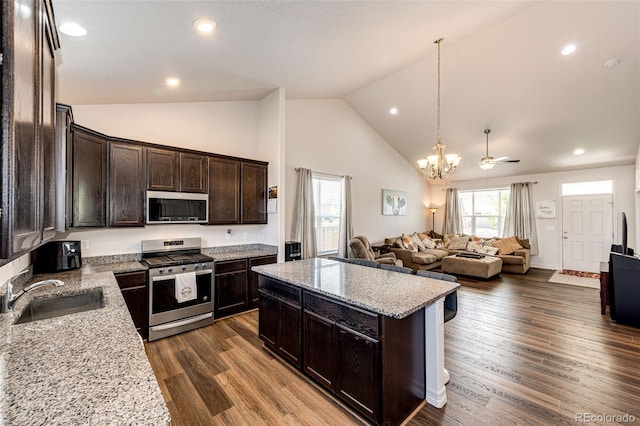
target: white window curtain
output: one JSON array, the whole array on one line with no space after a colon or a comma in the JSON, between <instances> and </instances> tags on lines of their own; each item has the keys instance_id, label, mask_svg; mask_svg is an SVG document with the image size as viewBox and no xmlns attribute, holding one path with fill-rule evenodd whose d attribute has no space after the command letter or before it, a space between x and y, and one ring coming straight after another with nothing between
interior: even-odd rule
<instances>
[{"instance_id":1,"label":"white window curtain","mask_svg":"<svg viewBox=\"0 0 640 426\"><path fill-rule=\"evenodd\" d=\"M446 234L459 234L463 232L462 211L457 188L446 188L446 196L445 213L443 233Z\"/></svg>"},{"instance_id":2,"label":"white window curtain","mask_svg":"<svg viewBox=\"0 0 640 426\"><path fill-rule=\"evenodd\" d=\"M343 178L343 185L341 209L341 213L339 237L338 255L345 258L348 257L348 243L353 236L352 217L351 186L351 177L346 174Z\"/></svg>"},{"instance_id":3,"label":"white window curtain","mask_svg":"<svg viewBox=\"0 0 640 426\"><path fill-rule=\"evenodd\" d=\"M297 178L297 183L295 204L292 227L292 239L301 243L302 253L302 258L311 258L316 257L317 253L313 187L312 172L310 169L296 168Z\"/></svg>"},{"instance_id":4,"label":"white window curtain","mask_svg":"<svg viewBox=\"0 0 640 426\"><path fill-rule=\"evenodd\" d=\"M511 184L509 200L507 208L503 236L516 235L518 238L529 239L531 255L538 255L538 250L537 231L535 217L535 210L533 202L532 189L533 182L528 182L524 183L515 183Z\"/></svg>"}]
</instances>

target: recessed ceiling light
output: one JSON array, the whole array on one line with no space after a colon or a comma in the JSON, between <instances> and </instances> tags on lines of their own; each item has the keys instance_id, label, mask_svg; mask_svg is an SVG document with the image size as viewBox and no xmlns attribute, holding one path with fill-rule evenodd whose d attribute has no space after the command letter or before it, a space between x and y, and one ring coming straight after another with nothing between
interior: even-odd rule
<instances>
[{"instance_id":1,"label":"recessed ceiling light","mask_svg":"<svg viewBox=\"0 0 640 426\"><path fill-rule=\"evenodd\" d=\"M581 155L585 153L585 150L581 148L577 148L579 149L576 149L572 152L576 155Z\"/></svg>"},{"instance_id":2,"label":"recessed ceiling light","mask_svg":"<svg viewBox=\"0 0 640 426\"><path fill-rule=\"evenodd\" d=\"M608 69L616 67L620 62L620 59L616 58L611 58L604 62L604 67Z\"/></svg>"},{"instance_id":3,"label":"recessed ceiling light","mask_svg":"<svg viewBox=\"0 0 640 426\"><path fill-rule=\"evenodd\" d=\"M398 109L396 107L392 107L391 109L390 107L389 114L393 115L397 115L398 113Z\"/></svg>"},{"instance_id":4,"label":"recessed ceiling light","mask_svg":"<svg viewBox=\"0 0 640 426\"><path fill-rule=\"evenodd\" d=\"M210 19L206 18L202 18L195 20L193 23L193 27L200 32L204 33L208 33L212 32L215 28L216 26L216 22Z\"/></svg>"},{"instance_id":5,"label":"recessed ceiling light","mask_svg":"<svg viewBox=\"0 0 640 426\"><path fill-rule=\"evenodd\" d=\"M70 22L60 24L59 29L63 34L75 37L79 37L87 35L87 30L83 27L78 24Z\"/></svg>"},{"instance_id":6,"label":"recessed ceiling light","mask_svg":"<svg viewBox=\"0 0 640 426\"><path fill-rule=\"evenodd\" d=\"M172 77L170 78L166 78L164 81L167 86L174 87L178 86L180 83L180 79L178 78Z\"/></svg>"},{"instance_id":7,"label":"recessed ceiling light","mask_svg":"<svg viewBox=\"0 0 640 426\"><path fill-rule=\"evenodd\" d=\"M577 47L573 44L568 44L562 49L561 54L567 56L565 55L569 55L575 52L576 48Z\"/></svg>"}]
</instances>

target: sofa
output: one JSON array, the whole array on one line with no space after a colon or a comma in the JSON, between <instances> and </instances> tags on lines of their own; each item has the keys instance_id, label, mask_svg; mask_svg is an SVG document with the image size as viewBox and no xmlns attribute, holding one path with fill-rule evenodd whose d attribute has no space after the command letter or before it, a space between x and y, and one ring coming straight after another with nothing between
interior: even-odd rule
<instances>
[{"instance_id":1,"label":"sofa","mask_svg":"<svg viewBox=\"0 0 640 426\"><path fill-rule=\"evenodd\" d=\"M442 260L445 256L453 255L462 251L478 251L473 248L478 246L483 247L479 243L482 239L478 237L461 235L439 235L432 232L414 233L409 236L403 235L399 237L386 238L385 243L398 259L402 260L404 266L411 268L415 271L422 270L430 270L440 268ZM499 246L508 241L516 243L507 250L510 254L500 254L499 249L496 254L484 253L488 256L499 257L502 261L502 267L501 272L505 272L517 274L526 274L530 267L530 246L528 240L515 237L497 238L490 239ZM417 245L416 238L423 241L427 238L436 242L436 247L420 249ZM464 246L451 244L454 239L459 244L463 242ZM407 249L407 242L410 243Z\"/></svg>"}]
</instances>

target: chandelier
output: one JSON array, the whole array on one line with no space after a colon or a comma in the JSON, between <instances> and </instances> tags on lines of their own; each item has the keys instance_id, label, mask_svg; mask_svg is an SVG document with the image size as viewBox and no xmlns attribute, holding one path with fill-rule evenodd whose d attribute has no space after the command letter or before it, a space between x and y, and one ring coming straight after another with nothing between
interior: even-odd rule
<instances>
[{"instance_id":1,"label":"chandelier","mask_svg":"<svg viewBox=\"0 0 640 426\"><path fill-rule=\"evenodd\" d=\"M433 149L436 154L428 156L424 159L418 160L418 165L426 176L431 179L445 179L452 174L461 161L461 157L456 154L445 154L445 145L442 143L440 133L440 75L440 45L444 38L441 38L433 42L438 45L438 80L437 103L437 142Z\"/></svg>"}]
</instances>

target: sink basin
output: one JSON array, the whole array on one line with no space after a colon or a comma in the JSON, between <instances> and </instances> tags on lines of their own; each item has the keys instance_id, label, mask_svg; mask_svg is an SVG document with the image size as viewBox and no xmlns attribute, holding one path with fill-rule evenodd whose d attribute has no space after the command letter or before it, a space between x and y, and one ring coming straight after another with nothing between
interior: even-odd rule
<instances>
[{"instance_id":1,"label":"sink basin","mask_svg":"<svg viewBox=\"0 0 640 426\"><path fill-rule=\"evenodd\" d=\"M20 324L72 314L102 308L104 307L104 296L102 288L97 288L84 292L64 295L48 298L34 299L24 308L20 316L15 322L15 324Z\"/></svg>"}]
</instances>

